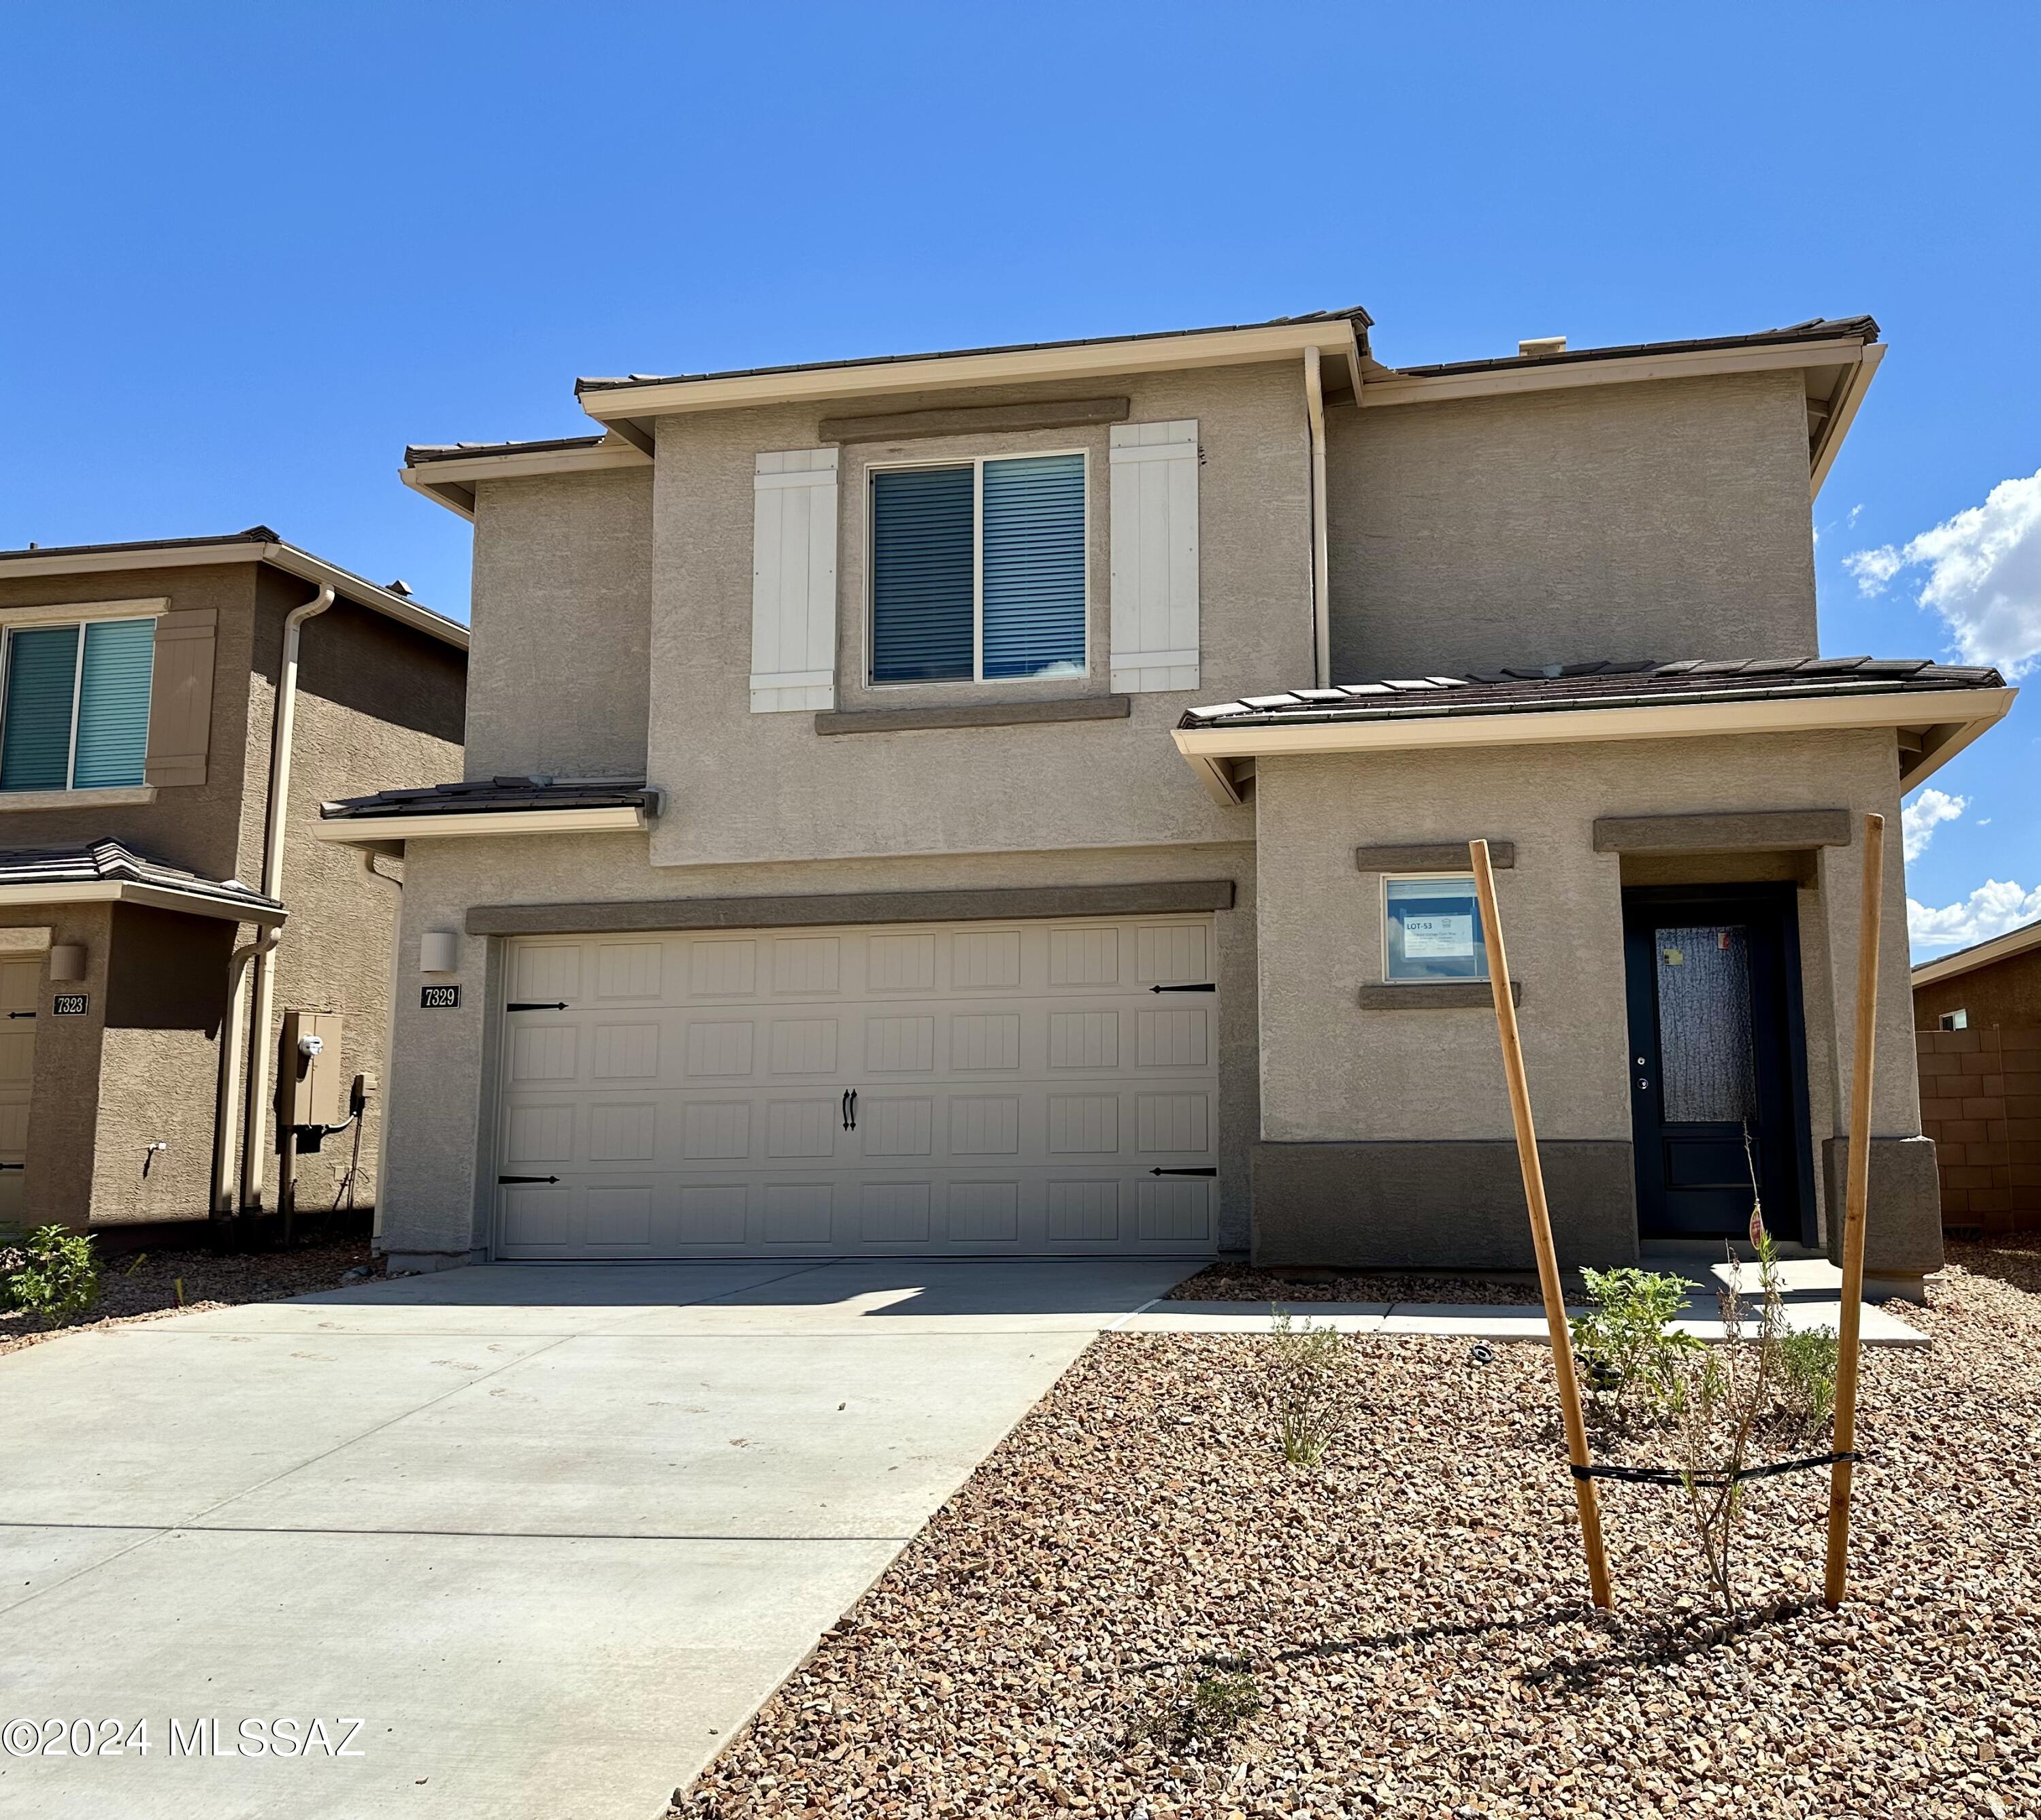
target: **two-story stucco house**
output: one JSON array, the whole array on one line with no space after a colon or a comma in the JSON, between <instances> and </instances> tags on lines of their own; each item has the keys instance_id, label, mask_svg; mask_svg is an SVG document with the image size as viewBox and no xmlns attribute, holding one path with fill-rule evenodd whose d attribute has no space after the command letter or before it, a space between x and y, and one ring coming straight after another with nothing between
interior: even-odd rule
<instances>
[{"instance_id":1,"label":"two-story stucco house","mask_svg":"<svg viewBox=\"0 0 2041 1820\"><path fill-rule=\"evenodd\" d=\"M228 536L0 551L0 1224L56 1223L110 1232L177 1222L246 1223L277 1208L288 1141L296 1160L301 1210L375 1200L380 1094L349 1127L353 1077L380 1074L387 1042L398 883L314 836L319 803L341 791L429 781L460 764L467 632L393 587L376 586L258 527ZM319 1135L284 1130L292 1112L319 1118Z\"/></svg>"},{"instance_id":2,"label":"two-story stucco house","mask_svg":"<svg viewBox=\"0 0 2041 1820\"><path fill-rule=\"evenodd\" d=\"M1580 350L1529 342L1513 357L1398 371L1377 361L1358 309L1241 327L579 385L600 433L571 440L410 449L404 479L476 525L466 783L327 805L326 838L403 849L408 860L383 1244L402 1265L501 1258L1248 1252L1265 1262L1522 1268L1530 1253L1465 843L1494 842L1560 1246L1573 1260L1623 1261L1654 1235L1739 1234L1749 1219L1748 1128L1774 1230L1810 1244L1825 1237L1843 1147L1859 825L2005 712L2010 694L1990 671L1818 656L1809 508L1883 352L1868 318L1675 345ZM1883 1073L1875 1114L1872 1268L1904 1276L1939 1260L1934 1166L1904 1061ZM1887 1054L1908 1053L1906 979L1886 975ZM1904 903L1894 843L1888 952L1902 952Z\"/></svg>"}]
</instances>

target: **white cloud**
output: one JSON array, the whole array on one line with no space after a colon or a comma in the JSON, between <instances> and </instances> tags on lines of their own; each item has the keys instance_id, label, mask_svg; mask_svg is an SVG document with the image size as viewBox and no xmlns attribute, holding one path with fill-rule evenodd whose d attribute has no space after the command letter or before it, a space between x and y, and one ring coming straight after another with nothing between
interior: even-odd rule
<instances>
[{"instance_id":1,"label":"white cloud","mask_svg":"<svg viewBox=\"0 0 2041 1820\"><path fill-rule=\"evenodd\" d=\"M1903 848L1905 858L1909 863L1918 858L1928 845L1936 826L1943 822L1959 819L1967 806L1968 799L1931 787L1922 789L1902 809Z\"/></svg>"},{"instance_id":2,"label":"white cloud","mask_svg":"<svg viewBox=\"0 0 2041 1820\"><path fill-rule=\"evenodd\" d=\"M1843 559L1864 595L1877 595L1905 569L1925 566L1928 572L1917 597L1918 604L1936 612L1948 627L1959 654L1967 662L1995 666L2014 679L2041 661L2041 470L2031 476L2005 479L1993 488L1982 505L1966 509L1904 544L1852 553Z\"/></svg>"},{"instance_id":3,"label":"white cloud","mask_svg":"<svg viewBox=\"0 0 2041 1820\"><path fill-rule=\"evenodd\" d=\"M1974 890L1966 901L1934 909L1908 899L1909 937L1914 945L1944 948L1968 946L1991 938L2041 918L2041 887L2028 891L2016 883L1993 879Z\"/></svg>"}]
</instances>

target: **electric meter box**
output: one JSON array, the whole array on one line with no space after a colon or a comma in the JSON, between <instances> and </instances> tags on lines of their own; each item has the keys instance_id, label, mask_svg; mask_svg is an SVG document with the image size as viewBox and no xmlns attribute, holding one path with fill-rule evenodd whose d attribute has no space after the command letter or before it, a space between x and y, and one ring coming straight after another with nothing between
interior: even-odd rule
<instances>
[{"instance_id":1,"label":"electric meter box","mask_svg":"<svg viewBox=\"0 0 2041 1820\"><path fill-rule=\"evenodd\" d=\"M281 1123L288 1127L338 1125L349 1116L346 1104L350 1078L342 1069L342 1017L337 1013L286 1011L282 1023L279 1101Z\"/></svg>"}]
</instances>

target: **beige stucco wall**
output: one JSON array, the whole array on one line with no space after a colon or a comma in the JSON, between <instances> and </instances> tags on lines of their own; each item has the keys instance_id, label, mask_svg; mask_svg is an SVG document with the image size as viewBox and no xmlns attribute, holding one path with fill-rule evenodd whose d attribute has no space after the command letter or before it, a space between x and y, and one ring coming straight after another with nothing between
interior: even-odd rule
<instances>
[{"instance_id":1,"label":"beige stucco wall","mask_svg":"<svg viewBox=\"0 0 2041 1820\"><path fill-rule=\"evenodd\" d=\"M1818 649L1803 380L1797 371L1570 389L1449 403L1332 410L1328 420L1334 681L1589 660L1814 655Z\"/></svg>"},{"instance_id":2,"label":"beige stucco wall","mask_svg":"<svg viewBox=\"0 0 2041 1820\"><path fill-rule=\"evenodd\" d=\"M1244 1249L1248 1237L1247 1154L1257 1132L1255 879L1253 849L1239 844L725 868L654 868L647 862L647 836L634 834L414 841L407 854L384 1192L379 1206L379 1245L396 1257L462 1262L488 1245L494 1198L496 1021L491 1013L502 941L462 935L460 971L430 980L463 988L458 1009L419 1008L418 938L429 929L461 930L471 906L809 893L968 889L1231 879L1236 884L1235 909L1217 914L1219 1046L1220 1246Z\"/></svg>"},{"instance_id":3,"label":"beige stucco wall","mask_svg":"<svg viewBox=\"0 0 2041 1820\"><path fill-rule=\"evenodd\" d=\"M477 486L466 775L641 776L646 761L653 475L642 469L484 482Z\"/></svg>"},{"instance_id":4,"label":"beige stucco wall","mask_svg":"<svg viewBox=\"0 0 2041 1820\"><path fill-rule=\"evenodd\" d=\"M1353 849L1362 843L1513 840L1516 865L1496 875L1513 977L1523 982L1520 1025L1541 1139L1630 1139L1619 857L1593 852L1591 824L1600 816L1833 807L1884 813L1890 823L1883 951L1880 1054L1901 1058L1877 1077L1875 1135L1916 1135L1919 1127L1906 971L1903 872L1897 839L1898 794L1892 734L1870 732L1262 760L1257 776L1262 1135L1272 1141L1509 1139L1513 1133L1491 1010L1361 1010L1359 987L1383 979L1379 876L1359 872ZM1852 1003L1861 848L1822 849L1815 887L1798 891L1813 1135L1815 1143L1845 1130L1838 1084L1848 1081L1852 1037L1835 1008ZM1744 876L1777 876L1755 861Z\"/></svg>"},{"instance_id":5,"label":"beige stucco wall","mask_svg":"<svg viewBox=\"0 0 2041 1820\"><path fill-rule=\"evenodd\" d=\"M653 859L663 865L1210 842L1249 838L1251 817L1209 801L1174 754L1165 733L1189 702L1264 690L1309 678L1311 659L1307 445L1299 371L1289 364L1096 381L1087 394L1129 396L1135 422L1196 418L1204 460L1200 475L1201 681L1198 692L1135 696L1130 719L821 738L805 712L750 712L754 458L759 452L815 446L818 414L814 406L677 417L661 420L654 510L650 773L670 803L653 837ZM864 464L891 452L917 460L1083 446L1090 456L1092 670L1085 688L1104 689L1108 655L1101 632L1110 609L1104 431L1097 429L845 448L839 506L839 705L1084 693L1070 682L863 689L865 595Z\"/></svg>"}]
</instances>

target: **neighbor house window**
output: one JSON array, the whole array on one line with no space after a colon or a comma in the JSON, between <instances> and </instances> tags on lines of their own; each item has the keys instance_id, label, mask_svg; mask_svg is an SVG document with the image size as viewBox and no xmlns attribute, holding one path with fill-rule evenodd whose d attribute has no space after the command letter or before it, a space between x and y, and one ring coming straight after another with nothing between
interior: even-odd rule
<instances>
[{"instance_id":1,"label":"neighbor house window","mask_svg":"<svg viewBox=\"0 0 2041 1820\"><path fill-rule=\"evenodd\" d=\"M1488 977L1486 945L1471 875L1387 876L1384 880L1384 935L1387 979L1390 982L1484 980Z\"/></svg>"},{"instance_id":2,"label":"neighbor house window","mask_svg":"<svg viewBox=\"0 0 2041 1820\"><path fill-rule=\"evenodd\" d=\"M4 693L0 693L0 792L81 789L142 784L144 773L153 659L154 620L145 618L21 627L6 635Z\"/></svg>"},{"instance_id":3,"label":"neighbor house window","mask_svg":"<svg viewBox=\"0 0 2041 1820\"><path fill-rule=\"evenodd\" d=\"M882 684L1084 675L1086 669L1085 459L1081 452L876 470L872 474L872 681Z\"/></svg>"},{"instance_id":4,"label":"neighbor house window","mask_svg":"<svg viewBox=\"0 0 2041 1820\"><path fill-rule=\"evenodd\" d=\"M1940 1028L1944 1031L1959 1031L1967 1028L1967 1009L1959 1009L1941 1015L1939 1021Z\"/></svg>"}]
</instances>

